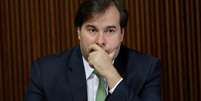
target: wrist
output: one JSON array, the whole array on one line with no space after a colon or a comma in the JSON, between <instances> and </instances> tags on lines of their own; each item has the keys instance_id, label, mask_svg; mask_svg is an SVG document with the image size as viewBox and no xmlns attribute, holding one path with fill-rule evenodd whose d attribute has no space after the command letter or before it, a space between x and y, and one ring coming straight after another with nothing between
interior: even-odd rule
<instances>
[{"instance_id":1,"label":"wrist","mask_svg":"<svg viewBox=\"0 0 201 101\"><path fill-rule=\"evenodd\" d=\"M122 78L118 72L114 69L112 72L108 73L109 74L105 77L107 81L109 89L113 88L116 84L118 82L120 82L118 81L122 79Z\"/></svg>"}]
</instances>

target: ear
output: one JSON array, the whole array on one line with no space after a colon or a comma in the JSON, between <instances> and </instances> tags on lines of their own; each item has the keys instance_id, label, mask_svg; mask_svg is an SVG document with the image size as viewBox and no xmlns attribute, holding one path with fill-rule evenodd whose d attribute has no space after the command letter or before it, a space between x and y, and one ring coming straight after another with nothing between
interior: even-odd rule
<instances>
[{"instance_id":1,"label":"ear","mask_svg":"<svg viewBox=\"0 0 201 101\"><path fill-rule=\"evenodd\" d=\"M120 38L121 42L123 42L125 30L125 28L121 28L121 40Z\"/></svg>"},{"instance_id":2,"label":"ear","mask_svg":"<svg viewBox=\"0 0 201 101\"><path fill-rule=\"evenodd\" d=\"M80 40L80 37L81 29L82 28L78 27L77 28L78 39Z\"/></svg>"}]
</instances>

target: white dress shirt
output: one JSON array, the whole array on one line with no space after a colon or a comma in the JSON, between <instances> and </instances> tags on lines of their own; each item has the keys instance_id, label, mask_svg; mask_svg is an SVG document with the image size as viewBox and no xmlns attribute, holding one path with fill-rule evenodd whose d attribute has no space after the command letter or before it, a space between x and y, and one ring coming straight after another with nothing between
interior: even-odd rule
<instances>
[{"instance_id":1,"label":"white dress shirt","mask_svg":"<svg viewBox=\"0 0 201 101\"><path fill-rule=\"evenodd\" d=\"M88 101L95 101L96 99L96 93L98 88L99 80L97 76L93 73L94 69L92 67L91 68L89 64L84 57L82 57L84 65L85 72L87 83L87 89ZM113 93L115 89L118 85L123 79L120 79L113 88L109 90L109 93L113 94L111 93ZM108 93L108 86L106 82L106 79L105 82L105 88L107 95Z\"/></svg>"}]
</instances>

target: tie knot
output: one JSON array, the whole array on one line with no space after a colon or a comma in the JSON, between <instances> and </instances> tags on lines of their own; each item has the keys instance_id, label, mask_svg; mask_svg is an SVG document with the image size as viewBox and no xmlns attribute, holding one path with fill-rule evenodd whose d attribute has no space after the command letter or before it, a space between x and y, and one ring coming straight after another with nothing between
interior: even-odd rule
<instances>
[{"instance_id":1,"label":"tie knot","mask_svg":"<svg viewBox=\"0 0 201 101\"><path fill-rule=\"evenodd\" d=\"M97 73L98 72L94 70L92 73L93 74L94 74L99 78L101 78L101 76Z\"/></svg>"}]
</instances>

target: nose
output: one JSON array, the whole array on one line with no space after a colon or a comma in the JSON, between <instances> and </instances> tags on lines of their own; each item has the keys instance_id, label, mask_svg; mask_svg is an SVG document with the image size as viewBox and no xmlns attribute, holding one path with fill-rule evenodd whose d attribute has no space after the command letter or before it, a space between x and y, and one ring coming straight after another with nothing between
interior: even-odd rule
<instances>
[{"instance_id":1,"label":"nose","mask_svg":"<svg viewBox=\"0 0 201 101\"><path fill-rule=\"evenodd\" d=\"M104 33L99 33L99 35L97 37L96 44L97 44L101 47L103 48L104 47L106 43L105 44L106 39L105 41L105 37Z\"/></svg>"}]
</instances>

